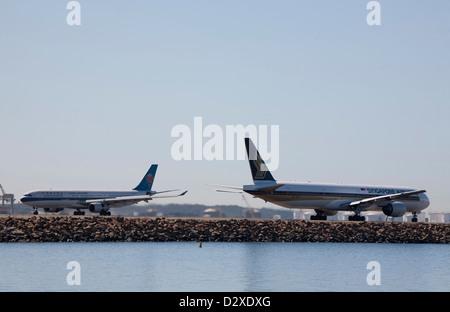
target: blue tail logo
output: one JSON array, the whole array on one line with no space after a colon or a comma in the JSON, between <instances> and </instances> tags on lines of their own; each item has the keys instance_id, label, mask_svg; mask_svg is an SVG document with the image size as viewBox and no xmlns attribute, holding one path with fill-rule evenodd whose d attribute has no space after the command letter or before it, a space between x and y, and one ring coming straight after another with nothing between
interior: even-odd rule
<instances>
[{"instance_id":1,"label":"blue tail logo","mask_svg":"<svg viewBox=\"0 0 450 312\"><path fill-rule=\"evenodd\" d=\"M154 176L152 174L148 174L146 177L147 182L149 187L151 188L152 184L153 184Z\"/></svg>"},{"instance_id":2,"label":"blue tail logo","mask_svg":"<svg viewBox=\"0 0 450 312\"><path fill-rule=\"evenodd\" d=\"M149 169L145 175L142 179L138 186L137 186L132 190L141 191L151 191L152 186L154 181L154 177L155 177L158 165L156 164L152 164L152 165Z\"/></svg>"},{"instance_id":3,"label":"blue tail logo","mask_svg":"<svg viewBox=\"0 0 450 312\"><path fill-rule=\"evenodd\" d=\"M264 161L260 155L259 152L254 145L251 139L245 137L245 143L250 167L252 174L253 181L275 181L271 173L268 169Z\"/></svg>"}]
</instances>

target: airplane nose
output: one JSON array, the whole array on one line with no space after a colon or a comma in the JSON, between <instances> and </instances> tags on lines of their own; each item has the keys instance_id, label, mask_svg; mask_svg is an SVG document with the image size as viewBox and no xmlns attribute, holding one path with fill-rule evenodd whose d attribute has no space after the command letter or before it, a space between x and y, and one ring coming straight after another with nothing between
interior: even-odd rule
<instances>
[{"instance_id":1,"label":"airplane nose","mask_svg":"<svg viewBox=\"0 0 450 312\"><path fill-rule=\"evenodd\" d=\"M31 201L31 197L30 199L29 196L22 196L20 199L21 202L25 204L30 201Z\"/></svg>"},{"instance_id":2,"label":"airplane nose","mask_svg":"<svg viewBox=\"0 0 450 312\"><path fill-rule=\"evenodd\" d=\"M420 194L421 196L420 200L423 204L424 208L423 209L427 208L430 204L430 201L426 194L422 194L424 193Z\"/></svg>"}]
</instances>

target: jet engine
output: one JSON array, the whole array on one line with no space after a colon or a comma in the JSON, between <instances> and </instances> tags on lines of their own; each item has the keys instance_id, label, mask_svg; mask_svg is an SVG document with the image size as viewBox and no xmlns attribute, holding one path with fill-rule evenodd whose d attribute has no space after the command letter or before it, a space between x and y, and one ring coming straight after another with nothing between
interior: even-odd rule
<instances>
[{"instance_id":1,"label":"jet engine","mask_svg":"<svg viewBox=\"0 0 450 312\"><path fill-rule=\"evenodd\" d=\"M400 217L404 215L406 211L406 205L400 202L392 202L382 208L383 213L388 216L395 217Z\"/></svg>"},{"instance_id":2,"label":"jet engine","mask_svg":"<svg viewBox=\"0 0 450 312\"><path fill-rule=\"evenodd\" d=\"M93 203L89 205L89 211L91 212L100 213L104 213L108 211L109 209L109 205L104 203Z\"/></svg>"}]
</instances>

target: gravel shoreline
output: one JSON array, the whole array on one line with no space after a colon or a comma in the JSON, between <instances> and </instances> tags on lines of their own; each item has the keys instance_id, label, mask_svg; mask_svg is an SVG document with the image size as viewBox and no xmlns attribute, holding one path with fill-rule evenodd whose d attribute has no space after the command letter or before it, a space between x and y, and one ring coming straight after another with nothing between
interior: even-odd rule
<instances>
[{"instance_id":1,"label":"gravel shoreline","mask_svg":"<svg viewBox=\"0 0 450 312\"><path fill-rule=\"evenodd\" d=\"M443 223L366 222L287 220L241 219L162 218L148 217L104 217L90 216L84 217L62 216L9 216L0 218L0 242L133 242L152 241L157 242L180 241L191 241L206 242L210 241L231 242L354 242L377 243L450 243L450 225Z\"/></svg>"}]
</instances>

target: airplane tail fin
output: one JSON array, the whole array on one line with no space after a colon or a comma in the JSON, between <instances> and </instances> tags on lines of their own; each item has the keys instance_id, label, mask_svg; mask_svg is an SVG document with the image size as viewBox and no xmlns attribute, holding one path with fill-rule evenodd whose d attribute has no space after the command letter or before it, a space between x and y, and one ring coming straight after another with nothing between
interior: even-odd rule
<instances>
[{"instance_id":1,"label":"airplane tail fin","mask_svg":"<svg viewBox=\"0 0 450 312\"><path fill-rule=\"evenodd\" d=\"M264 161L261 157L258 151L250 138L245 138L246 149L253 180L254 182L261 181L275 181L271 173L268 169Z\"/></svg>"},{"instance_id":2,"label":"airplane tail fin","mask_svg":"<svg viewBox=\"0 0 450 312\"><path fill-rule=\"evenodd\" d=\"M137 186L132 190L141 191L151 191L152 186L153 184L157 169L158 165L153 163L141 181L138 186Z\"/></svg>"}]
</instances>

